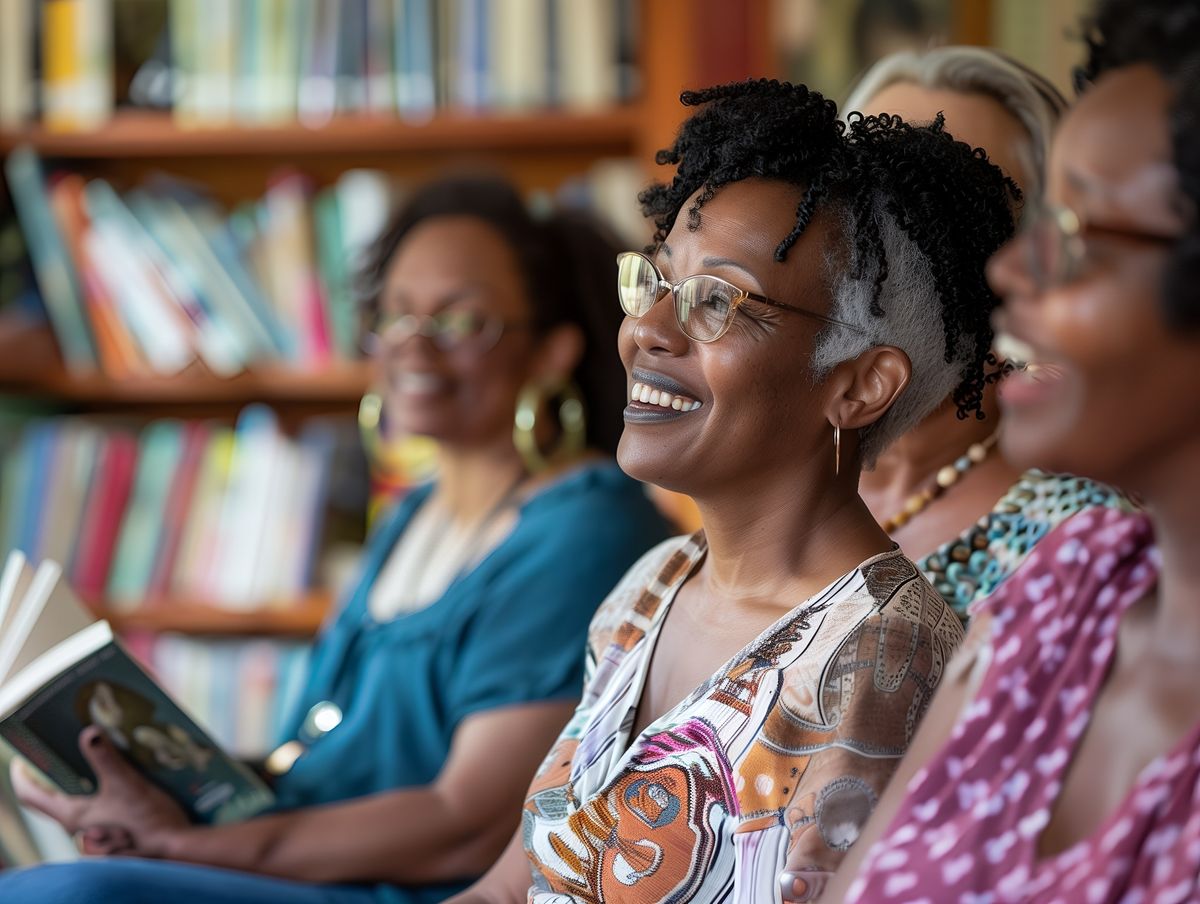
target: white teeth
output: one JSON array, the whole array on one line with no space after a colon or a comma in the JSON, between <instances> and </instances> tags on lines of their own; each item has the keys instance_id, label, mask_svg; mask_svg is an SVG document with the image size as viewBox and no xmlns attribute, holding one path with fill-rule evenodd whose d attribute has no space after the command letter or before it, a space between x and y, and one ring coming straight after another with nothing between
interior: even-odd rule
<instances>
[{"instance_id":1,"label":"white teeth","mask_svg":"<svg viewBox=\"0 0 1200 904\"><path fill-rule=\"evenodd\" d=\"M997 354L1002 358L1016 364L1029 364L1034 363L1036 356L1034 348L1027 343L1007 333L998 333L994 340L994 347Z\"/></svg>"},{"instance_id":2,"label":"white teeth","mask_svg":"<svg viewBox=\"0 0 1200 904\"><path fill-rule=\"evenodd\" d=\"M701 407L701 402L681 396L677 396L662 390L655 389L646 384L638 382L634 384L630 390L630 400L663 408L684 412L695 410Z\"/></svg>"},{"instance_id":3,"label":"white teeth","mask_svg":"<svg viewBox=\"0 0 1200 904\"><path fill-rule=\"evenodd\" d=\"M427 373L407 372L399 375L395 380L395 385L399 391L407 393L426 393L435 391L441 388L444 382L438 375Z\"/></svg>"}]
</instances>

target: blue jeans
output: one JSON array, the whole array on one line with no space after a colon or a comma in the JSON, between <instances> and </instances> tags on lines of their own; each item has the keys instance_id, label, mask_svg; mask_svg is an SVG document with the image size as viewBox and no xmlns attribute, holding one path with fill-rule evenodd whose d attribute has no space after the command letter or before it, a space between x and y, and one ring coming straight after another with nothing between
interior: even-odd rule
<instances>
[{"instance_id":1,"label":"blue jeans","mask_svg":"<svg viewBox=\"0 0 1200 904\"><path fill-rule=\"evenodd\" d=\"M226 870L160 861L112 858L40 866L0 874L0 902L7 904L206 904L213 901L222 904L377 904L381 901L396 900L398 889L383 890L372 886L338 885L314 885Z\"/></svg>"}]
</instances>

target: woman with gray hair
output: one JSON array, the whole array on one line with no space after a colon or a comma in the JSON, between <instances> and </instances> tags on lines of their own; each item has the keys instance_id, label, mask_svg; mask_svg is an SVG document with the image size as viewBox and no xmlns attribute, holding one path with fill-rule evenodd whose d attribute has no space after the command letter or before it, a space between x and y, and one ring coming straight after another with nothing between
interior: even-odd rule
<instances>
[{"instance_id":1,"label":"woman with gray hair","mask_svg":"<svg viewBox=\"0 0 1200 904\"><path fill-rule=\"evenodd\" d=\"M1000 414L995 391L1005 369L993 361L979 411L965 419L949 397L889 448L863 476L859 491L881 524L913 559L960 616L966 619L970 605L988 595L1017 568L1037 542L1059 522L1082 508L1093 506L1127 507L1125 498L1104 485L1073 476L1015 469L996 453ZM994 49L948 45L921 53L906 51L887 56L865 73L843 110L898 115L910 122L932 121L941 113L954 137L981 149L1026 193L1019 210L1038 203L1047 146L1067 102L1047 79Z\"/></svg>"},{"instance_id":2,"label":"woman with gray hair","mask_svg":"<svg viewBox=\"0 0 1200 904\"><path fill-rule=\"evenodd\" d=\"M500 862L456 902L772 901L787 858L807 870L832 870L852 845L907 743L963 632L956 616L879 526L856 492L861 468L950 394L965 413L978 410L994 300L984 281L983 262L1012 232L1013 183L983 156L934 125L915 127L886 116L840 123L834 103L802 86L759 80L685 93L684 103L697 108L658 162L675 166L673 179L647 188L640 200L657 227L651 248L618 256L617 293L626 317L618 343L630 393L617 459L628 475L695 498L704 530L661 544L627 574L592 621L584 698L527 792L520 829Z\"/></svg>"}]
</instances>

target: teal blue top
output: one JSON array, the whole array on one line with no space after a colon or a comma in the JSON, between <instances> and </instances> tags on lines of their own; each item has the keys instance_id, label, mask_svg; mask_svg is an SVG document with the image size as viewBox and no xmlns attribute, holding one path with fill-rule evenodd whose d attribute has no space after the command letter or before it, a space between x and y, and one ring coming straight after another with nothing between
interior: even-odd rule
<instances>
[{"instance_id":1,"label":"teal blue top","mask_svg":"<svg viewBox=\"0 0 1200 904\"><path fill-rule=\"evenodd\" d=\"M474 568L457 578L436 603L381 623L368 610L369 591L392 550L433 487L414 490L369 541L357 587L317 643L303 693L286 726L287 738L297 738L306 713L316 702L331 701L343 711L343 722L313 744L276 786L283 807L308 806L433 782L446 760L455 731L464 719L476 712L535 701L576 700L581 694L587 628L596 608L640 555L670 535L669 527L638 485L610 462L583 468L525 501L512 532ZM414 889L378 888L381 901L441 901L466 883Z\"/></svg>"}]
</instances>

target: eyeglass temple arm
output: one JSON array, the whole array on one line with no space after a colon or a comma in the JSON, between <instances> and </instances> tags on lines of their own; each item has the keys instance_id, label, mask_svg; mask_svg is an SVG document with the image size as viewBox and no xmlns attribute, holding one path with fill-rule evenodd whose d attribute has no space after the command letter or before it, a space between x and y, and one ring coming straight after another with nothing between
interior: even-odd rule
<instances>
[{"instance_id":1,"label":"eyeglass temple arm","mask_svg":"<svg viewBox=\"0 0 1200 904\"><path fill-rule=\"evenodd\" d=\"M741 295L743 300L751 300L806 316L810 318L848 329L859 334L866 335L866 331L859 327L844 321L771 299L764 296L743 291Z\"/></svg>"}]
</instances>

